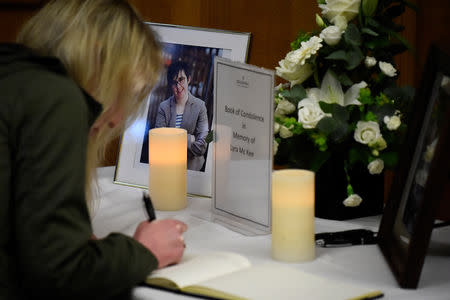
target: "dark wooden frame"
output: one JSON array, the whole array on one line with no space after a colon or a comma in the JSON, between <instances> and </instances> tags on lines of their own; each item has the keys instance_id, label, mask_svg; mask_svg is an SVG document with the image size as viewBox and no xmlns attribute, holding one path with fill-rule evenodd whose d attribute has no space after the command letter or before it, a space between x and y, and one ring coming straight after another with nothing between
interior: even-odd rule
<instances>
[{"instance_id":1,"label":"dark wooden frame","mask_svg":"<svg viewBox=\"0 0 450 300\"><path fill-rule=\"evenodd\" d=\"M442 75L450 76L450 57L436 46L432 46L430 49L425 71L422 78L422 82L415 99L410 116L408 131L405 145L402 151L387 204L381 221L378 236L378 244L400 286L404 288L417 288L435 220L436 209L443 197L444 187L448 183L449 165L448 154L450 150L450 100L447 93L442 93L441 87L436 82L442 83ZM441 112L442 121L438 128L439 139L435 149L433 157L429 166L427 179L417 207L415 221L410 224L409 231L404 222L403 208L409 199L410 193L416 195L411 187L418 186L416 182L410 185L407 181L409 176L416 176L416 168L418 164L414 166L414 157L417 150L423 156L424 140L420 140L420 133L423 129L427 132L433 118L426 118L427 111L431 111L435 104L444 107Z\"/></svg>"}]
</instances>

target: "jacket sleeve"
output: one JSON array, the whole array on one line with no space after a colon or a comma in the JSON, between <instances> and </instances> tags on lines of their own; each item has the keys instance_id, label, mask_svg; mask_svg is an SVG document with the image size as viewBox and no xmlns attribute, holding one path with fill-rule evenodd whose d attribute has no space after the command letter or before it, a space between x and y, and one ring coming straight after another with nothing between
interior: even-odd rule
<instances>
[{"instance_id":1,"label":"jacket sleeve","mask_svg":"<svg viewBox=\"0 0 450 300\"><path fill-rule=\"evenodd\" d=\"M106 299L130 289L145 278L158 265L155 257L145 248L132 238L119 234L112 234L102 240L90 240L92 229L84 194L86 150L88 130L88 111L81 92L68 78L46 78L40 74L38 78L30 82L20 98L14 114L19 153L15 159L14 191L15 235L19 270L23 287L36 298L57 299ZM51 88L46 82L53 82Z\"/></svg>"},{"instance_id":2,"label":"jacket sleeve","mask_svg":"<svg viewBox=\"0 0 450 300\"><path fill-rule=\"evenodd\" d=\"M163 102L159 105L155 123L155 128L165 127L169 127L170 120L167 117L166 111L167 107L165 104L167 102ZM170 105L168 109L170 110Z\"/></svg>"},{"instance_id":3,"label":"jacket sleeve","mask_svg":"<svg viewBox=\"0 0 450 300\"><path fill-rule=\"evenodd\" d=\"M207 145L206 141L206 137L208 134L208 124L207 111L205 105L202 100L200 104L198 104L199 108L197 121L194 134L193 133L194 138L190 138L193 136L188 133L188 157L198 156L202 156L206 151Z\"/></svg>"}]
</instances>

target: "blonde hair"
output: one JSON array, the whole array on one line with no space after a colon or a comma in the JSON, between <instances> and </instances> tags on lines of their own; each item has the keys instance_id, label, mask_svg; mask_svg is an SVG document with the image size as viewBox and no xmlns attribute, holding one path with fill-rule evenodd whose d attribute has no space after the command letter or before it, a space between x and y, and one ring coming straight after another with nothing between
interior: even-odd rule
<instances>
[{"instance_id":1,"label":"blonde hair","mask_svg":"<svg viewBox=\"0 0 450 300\"><path fill-rule=\"evenodd\" d=\"M95 172L99 162L104 159L106 145L122 133L126 122L130 122L136 118L144 99L150 92L158 77L162 64L160 48L153 32L141 19L135 10L124 0L53 0L48 3L32 18L25 25L18 36L17 41L32 49L39 54L45 56L54 56L60 59L70 75L82 88L91 93L94 98L103 105L102 114L109 110L113 104L118 106L123 112L125 117L121 124L113 129L103 126L99 129L98 133L89 137L86 165L86 199L90 202L96 177Z\"/></svg>"}]
</instances>

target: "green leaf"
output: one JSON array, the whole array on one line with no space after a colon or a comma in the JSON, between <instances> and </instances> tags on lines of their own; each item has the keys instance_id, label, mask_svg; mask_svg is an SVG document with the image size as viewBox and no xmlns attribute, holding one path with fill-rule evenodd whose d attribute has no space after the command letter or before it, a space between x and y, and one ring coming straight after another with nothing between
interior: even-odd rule
<instances>
[{"instance_id":1,"label":"green leaf","mask_svg":"<svg viewBox=\"0 0 450 300\"><path fill-rule=\"evenodd\" d=\"M319 101L319 105L323 112L326 113L332 113L333 107L332 109L332 104L327 103L322 101Z\"/></svg>"},{"instance_id":2,"label":"green leaf","mask_svg":"<svg viewBox=\"0 0 450 300\"><path fill-rule=\"evenodd\" d=\"M337 126L336 130L332 132L329 136L330 139L336 143L342 141L347 134L349 130L349 125L345 122L337 121Z\"/></svg>"},{"instance_id":3,"label":"green leaf","mask_svg":"<svg viewBox=\"0 0 450 300\"><path fill-rule=\"evenodd\" d=\"M333 118L341 122L346 122L349 118L349 113L345 107L335 103L328 103L321 101L320 100L319 104L323 112L332 114Z\"/></svg>"},{"instance_id":4,"label":"green leaf","mask_svg":"<svg viewBox=\"0 0 450 300\"><path fill-rule=\"evenodd\" d=\"M310 164L310 170L317 172L320 168L329 158L331 154L330 152L325 152L317 151L317 153L313 156L311 161Z\"/></svg>"},{"instance_id":5,"label":"green leaf","mask_svg":"<svg viewBox=\"0 0 450 300\"><path fill-rule=\"evenodd\" d=\"M361 7L362 5L362 11L364 15L364 16L369 17L373 16L377 8L378 2L378 0L362 0Z\"/></svg>"},{"instance_id":6,"label":"green leaf","mask_svg":"<svg viewBox=\"0 0 450 300\"><path fill-rule=\"evenodd\" d=\"M382 106L377 106L373 108L373 111L376 115L378 120L381 121L384 119L384 116L390 116L394 115L395 111L395 107L391 104L387 104Z\"/></svg>"},{"instance_id":7,"label":"green leaf","mask_svg":"<svg viewBox=\"0 0 450 300\"><path fill-rule=\"evenodd\" d=\"M296 100L298 99L297 103L295 103L293 104L298 104L298 102L302 99L306 98L306 91L304 87L300 84L296 85L291 88L290 98L294 100L294 99Z\"/></svg>"},{"instance_id":8,"label":"green leaf","mask_svg":"<svg viewBox=\"0 0 450 300\"><path fill-rule=\"evenodd\" d=\"M327 135L331 134L332 132L336 130L338 126L336 121L331 117L325 117L321 119L316 126L316 128Z\"/></svg>"},{"instance_id":9,"label":"green leaf","mask_svg":"<svg viewBox=\"0 0 450 300\"><path fill-rule=\"evenodd\" d=\"M297 84L299 85L296 85L289 90L284 90L279 94L282 96L286 99L292 103L296 106L297 106L299 101L306 97L306 91L301 84Z\"/></svg>"},{"instance_id":10,"label":"green leaf","mask_svg":"<svg viewBox=\"0 0 450 300\"><path fill-rule=\"evenodd\" d=\"M361 35L356 25L352 23L349 23L346 30L344 33L344 39L348 45L349 44L355 46L360 46L362 42L361 39Z\"/></svg>"},{"instance_id":11,"label":"green leaf","mask_svg":"<svg viewBox=\"0 0 450 300\"><path fill-rule=\"evenodd\" d=\"M392 35L397 39L411 51L415 54L415 50L407 40L402 36L396 32L391 32Z\"/></svg>"},{"instance_id":12,"label":"green leaf","mask_svg":"<svg viewBox=\"0 0 450 300\"><path fill-rule=\"evenodd\" d=\"M380 35L376 32L370 29L370 28L365 27L360 30L362 31L360 32L365 33L372 36L376 36Z\"/></svg>"},{"instance_id":13,"label":"green leaf","mask_svg":"<svg viewBox=\"0 0 450 300\"><path fill-rule=\"evenodd\" d=\"M374 50L387 47L390 45L390 41L385 38L380 37L380 38L373 39L364 44L367 45L365 46L371 50Z\"/></svg>"},{"instance_id":14,"label":"green leaf","mask_svg":"<svg viewBox=\"0 0 450 300\"><path fill-rule=\"evenodd\" d=\"M386 96L397 101L411 101L413 98L415 93L415 89L413 87L409 86L397 87L398 86L393 86L385 89L383 92Z\"/></svg>"},{"instance_id":15,"label":"green leaf","mask_svg":"<svg viewBox=\"0 0 450 300\"><path fill-rule=\"evenodd\" d=\"M336 60L342 60L347 61L347 53L343 50L338 50L325 57L325 59Z\"/></svg>"},{"instance_id":16,"label":"green leaf","mask_svg":"<svg viewBox=\"0 0 450 300\"><path fill-rule=\"evenodd\" d=\"M214 131L212 130L210 130L207 135L205 139L205 142L208 143L212 142L214 137Z\"/></svg>"},{"instance_id":17,"label":"green leaf","mask_svg":"<svg viewBox=\"0 0 450 300\"><path fill-rule=\"evenodd\" d=\"M285 98L289 98L290 96L290 90L284 90L280 92L279 95L280 95Z\"/></svg>"},{"instance_id":18,"label":"green leaf","mask_svg":"<svg viewBox=\"0 0 450 300\"><path fill-rule=\"evenodd\" d=\"M335 118L341 122L346 122L349 118L349 113L345 107L337 104L336 103L333 107L333 109L332 113Z\"/></svg>"},{"instance_id":19,"label":"green leaf","mask_svg":"<svg viewBox=\"0 0 450 300\"><path fill-rule=\"evenodd\" d=\"M349 86L353 85L353 81L349 78L347 74L343 73L342 73L338 75L337 78L341 84L345 86Z\"/></svg>"},{"instance_id":20,"label":"green leaf","mask_svg":"<svg viewBox=\"0 0 450 300\"><path fill-rule=\"evenodd\" d=\"M348 53L348 57L346 70L352 70L354 69L363 61L364 57L363 53L362 52L359 47L355 47L350 51Z\"/></svg>"},{"instance_id":21,"label":"green leaf","mask_svg":"<svg viewBox=\"0 0 450 300\"><path fill-rule=\"evenodd\" d=\"M316 128L325 134L328 135L331 140L336 143L342 139L347 133L349 129L349 127L347 123L342 121L339 119L331 117L323 117L316 126Z\"/></svg>"},{"instance_id":22,"label":"green leaf","mask_svg":"<svg viewBox=\"0 0 450 300\"><path fill-rule=\"evenodd\" d=\"M361 148L351 148L349 151L349 164L352 165L357 162L361 162L364 164L366 164L368 159L368 156L366 151L361 150Z\"/></svg>"},{"instance_id":23,"label":"green leaf","mask_svg":"<svg viewBox=\"0 0 450 300\"><path fill-rule=\"evenodd\" d=\"M372 18L366 18L366 20L367 24L375 28L381 27L380 26L380 24Z\"/></svg>"},{"instance_id":24,"label":"green leaf","mask_svg":"<svg viewBox=\"0 0 450 300\"><path fill-rule=\"evenodd\" d=\"M396 152L381 152L380 156L379 157L383 160L386 167L391 168L395 167L398 161L398 153Z\"/></svg>"}]
</instances>

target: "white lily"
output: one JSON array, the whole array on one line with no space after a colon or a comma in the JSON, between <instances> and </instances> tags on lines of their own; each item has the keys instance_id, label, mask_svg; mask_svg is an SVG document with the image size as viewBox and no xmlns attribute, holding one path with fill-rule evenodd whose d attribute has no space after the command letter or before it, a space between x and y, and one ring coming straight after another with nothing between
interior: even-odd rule
<instances>
[{"instance_id":1,"label":"white lily","mask_svg":"<svg viewBox=\"0 0 450 300\"><path fill-rule=\"evenodd\" d=\"M332 75L330 71L327 71L322 81L320 89L318 88L312 88L307 91L307 96L308 98L332 104L332 103L336 103L342 106L353 105L362 105L357 99L359 96L360 89L367 87L367 83L363 81L359 82L361 83L354 84L347 90L345 95L342 89L340 82Z\"/></svg>"}]
</instances>

